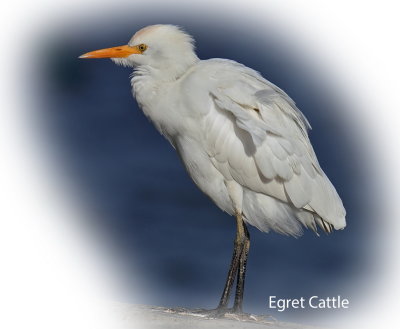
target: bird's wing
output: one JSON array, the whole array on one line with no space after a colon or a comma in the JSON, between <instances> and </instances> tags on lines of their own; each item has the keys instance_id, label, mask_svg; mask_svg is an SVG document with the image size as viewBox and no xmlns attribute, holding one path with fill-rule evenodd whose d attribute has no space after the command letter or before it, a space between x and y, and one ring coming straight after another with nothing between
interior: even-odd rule
<instances>
[{"instance_id":1,"label":"bird's wing","mask_svg":"<svg viewBox=\"0 0 400 329\"><path fill-rule=\"evenodd\" d=\"M333 186L322 170L309 140L307 130L310 126L307 120L287 94L253 70L235 62L223 60L214 60L207 65L215 66L210 76L209 95L213 100L204 121L204 130L206 138L206 149L215 166L228 180L232 179L248 189L271 196L288 203L299 209L304 209L316 214L337 229L345 227L345 210L341 200Z\"/></svg>"}]
</instances>

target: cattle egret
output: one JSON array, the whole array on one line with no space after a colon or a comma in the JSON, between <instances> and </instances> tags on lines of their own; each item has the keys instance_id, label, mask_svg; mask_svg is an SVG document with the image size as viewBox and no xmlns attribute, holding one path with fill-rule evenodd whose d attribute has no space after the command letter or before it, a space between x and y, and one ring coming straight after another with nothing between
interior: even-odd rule
<instances>
[{"instance_id":1,"label":"cattle egret","mask_svg":"<svg viewBox=\"0 0 400 329\"><path fill-rule=\"evenodd\" d=\"M141 109L159 131L174 147L193 181L221 209L236 218L236 235L233 254L223 293L218 307L210 313L216 316L223 316L234 313L243 315L242 308L246 263L250 245L250 239L246 224L252 225L264 232L274 231L291 236L299 236L302 232L302 225L317 232L317 227L328 233L345 227L345 209L335 189L321 168L307 135L310 124L291 98L282 90L262 77L258 72L234 61L225 59L200 60L195 53L193 38L175 25L154 25L143 28L134 35L127 45L93 51L84 54L79 58L111 58L115 63L134 68L131 81L133 93ZM236 290L233 307L228 309L229 296L236 279Z\"/></svg>"}]
</instances>

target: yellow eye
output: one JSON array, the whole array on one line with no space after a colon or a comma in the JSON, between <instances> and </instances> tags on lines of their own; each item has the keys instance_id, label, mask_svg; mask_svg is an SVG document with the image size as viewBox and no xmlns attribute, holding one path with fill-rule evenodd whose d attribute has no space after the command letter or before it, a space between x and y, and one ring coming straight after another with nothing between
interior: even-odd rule
<instances>
[{"instance_id":1,"label":"yellow eye","mask_svg":"<svg viewBox=\"0 0 400 329\"><path fill-rule=\"evenodd\" d=\"M138 50L142 53L147 49L147 45L145 44L141 44L137 46Z\"/></svg>"}]
</instances>

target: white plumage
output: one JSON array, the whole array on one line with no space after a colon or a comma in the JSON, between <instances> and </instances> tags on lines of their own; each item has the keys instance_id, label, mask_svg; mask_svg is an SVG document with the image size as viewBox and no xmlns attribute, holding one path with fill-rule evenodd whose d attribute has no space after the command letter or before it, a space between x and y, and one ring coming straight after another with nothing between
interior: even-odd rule
<instances>
[{"instance_id":1,"label":"white plumage","mask_svg":"<svg viewBox=\"0 0 400 329\"><path fill-rule=\"evenodd\" d=\"M345 228L345 210L335 189L321 168L309 140L307 131L310 126L307 120L287 94L255 71L234 61L222 59L199 60L194 51L192 38L176 26L168 25L154 25L142 29L133 36L128 46L147 45L144 53L134 53L128 56L113 58L116 63L136 67L131 81L134 94L144 113L176 149L193 181L205 193L223 210L232 215L237 211L242 211L245 221L263 231L275 230L281 233L296 235L301 233L301 224L316 231L316 224L329 233L332 227L339 229ZM92 52L81 57L97 57Z\"/></svg>"},{"instance_id":2,"label":"white plumage","mask_svg":"<svg viewBox=\"0 0 400 329\"><path fill-rule=\"evenodd\" d=\"M144 113L175 148L189 174L198 187L223 210L232 215L240 214L246 222L265 232L272 230L297 237L301 233L303 225L317 231L317 225L327 232L345 227L345 210L335 189L321 168L308 137L309 123L290 97L282 90L262 77L259 73L234 61L222 59L199 60L194 51L192 38L176 26L168 25L155 25L143 29L135 34L128 45L87 53L81 57L112 57L117 64L135 67L131 82L136 99Z\"/></svg>"}]
</instances>

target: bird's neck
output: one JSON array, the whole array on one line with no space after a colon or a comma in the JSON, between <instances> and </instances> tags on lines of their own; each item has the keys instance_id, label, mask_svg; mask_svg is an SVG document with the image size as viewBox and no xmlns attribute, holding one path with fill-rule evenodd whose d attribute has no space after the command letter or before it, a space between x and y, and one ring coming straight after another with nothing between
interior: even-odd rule
<instances>
[{"instance_id":1,"label":"bird's neck","mask_svg":"<svg viewBox=\"0 0 400 329\"><path fill-rule=\"evenodd\" d=\"M152 79L159 82L172 82L179 79L181 77L194 65L200 60L195 53L188 55L183 57L179 60L174 59L169 61L165 60L160 66L156 66L143 65L136 67L133 73L133 77Z\"/></svg>"},{"instance_id":2,"label":"bird's neck","mask_svg":"<svg viewBox=\"0 0 400 329\"><path fill-rule=\"evenodd\" d=\"M147 102L152 102L158 98L160 91L168 89L182 78L199 60L197 56L190 62L186 62L185 65L174 63L176 65L164 66L159 68L146 65L137 66L131 76L131 82L133 93L140 105L145 106Z\"/></svg>"}]
</instances>

